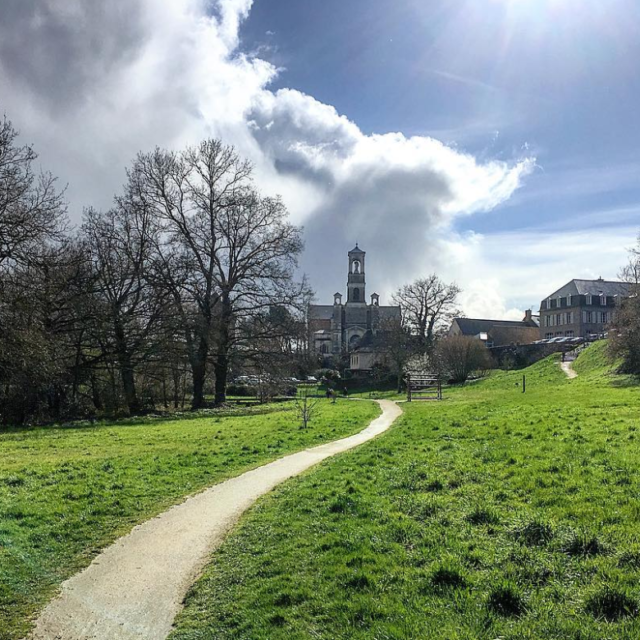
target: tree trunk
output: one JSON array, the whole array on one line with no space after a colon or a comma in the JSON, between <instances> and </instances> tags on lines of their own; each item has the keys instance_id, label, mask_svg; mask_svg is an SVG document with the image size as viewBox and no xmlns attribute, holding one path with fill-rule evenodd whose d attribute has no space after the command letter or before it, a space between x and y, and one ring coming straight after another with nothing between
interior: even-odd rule
<instances>
[{"instance_id":1,"label":"tree trunk","mask_svg":"<svg viewBox=\"0 0 640 640\"><path fill-rule=\"evenodd\" d=\"M192 409L196 410L205 406L204 389L206 374L206 361L202 360L196 356L192 361L193 394L192 405Z\"/></svg>"},{"instance_id":2,"label":"tree trunk","mask_svg":"<svg viewBox=\"0 0 640 640\"><path fill-rule=\"evenodd\" d=\"M193 386L193 392L192 409L195 410L205 407L205 398L204 393L206 377L206 366L209 353L209 343L207 335L200 335L198 347L195 353L190 357L190 361L192 370Z\"/></svg>"},{"instance_id":3,"label":"tree trunk","mask_svg":"<svg viewBox=\"0 0 640 640\"><path fill-rule=\"evenodd\" d=\"M131 357L127 347L125 333L122 326L119 322L115 322L114 330L116 353L125 400L129 414L137 414L140 410L140 405L137 396L135 382L134 367L131 361Z\"/></svg>"},{"instance_id":4,"label":"tree trunk","mask_svg":"<svg viewBox=\"0 0 640 640\"><path fill-rule=\"evenodd\" d=\"M231 348L231 334L233 318L233 312L228 296L222 295L221 308L220 327L217 348L217 353L214 367L215 377L215 397L214 402L216 406L223 405L226 401L226 390L228 377L229 361L229 355Z\"/></svg>"}]
</instances>

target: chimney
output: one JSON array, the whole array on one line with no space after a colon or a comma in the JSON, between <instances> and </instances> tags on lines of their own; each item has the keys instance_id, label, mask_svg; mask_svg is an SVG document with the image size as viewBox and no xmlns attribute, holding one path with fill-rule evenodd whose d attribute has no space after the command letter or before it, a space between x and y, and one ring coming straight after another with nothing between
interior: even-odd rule
<instances>
[{"instance_id":1,"label":"chimney","mask_svg":"<svg viewBox=\"0 0 640 640\"><path fill-rule=\"evenodd\" d=\"M533 310L529 309L525 311L525 316L523 321L526 322L532 322L532 311Z\"/></svg>"}]
</instances>

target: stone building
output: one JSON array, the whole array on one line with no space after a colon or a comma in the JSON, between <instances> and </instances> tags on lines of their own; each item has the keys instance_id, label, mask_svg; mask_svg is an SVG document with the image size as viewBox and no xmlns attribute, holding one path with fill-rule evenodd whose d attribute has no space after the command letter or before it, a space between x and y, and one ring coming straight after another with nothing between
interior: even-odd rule
<instances>
[{"instance_id":1,"label":"stone building","mask_svg":"<svg viewBox=\"0 0 640 640\"><path fill-rule=\"evenodd\" d=\"M512 321L481 319L459 318L454 319L448 332L448 336L466 336L475 338L481 341L488 347L534 343L539 337L539 319L532 314L531 310L527 310L522 321Z\"/></svg>"},{"instance_id":2,"label":"stone building","mask_svg":"<svg viewBox=\"0 0 640 640\"><path fill-rule=\"evenodd\" d=\"M308 312L308 324L311 348L317 353L328 356L354 352L360 345L370 344L371 340L384 326L387 321L400 320L401 311L399 306L380 306L378 293L371 293L370 302L366 302L366 274L365 263L366 253L357 246L348 253L347 300L343 303L342 293L335 293L333 305L310 305ZM367 363L373 361L374 357L367 357Z\"/></svg>"},{"instance_id":3,"label":"stone building","mask_svg":"<svg viewBox=\"0 0 640 640\"><path fill-rule=\"evenodd\" d=\"M619 303L630 294L630 284L617 281L606 281L601 278L597 280L584 280L574 279L542 301L540 309L540 337L544 339L559 337L594 338L602 335L607 330L607 326L612 320Z\"/></svg>"}]
</instances>

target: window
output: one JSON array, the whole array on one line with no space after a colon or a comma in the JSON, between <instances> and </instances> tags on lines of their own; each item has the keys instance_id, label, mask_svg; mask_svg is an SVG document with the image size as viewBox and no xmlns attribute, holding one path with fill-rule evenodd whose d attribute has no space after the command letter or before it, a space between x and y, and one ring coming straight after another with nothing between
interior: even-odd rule
<instances>
[{"instance_id":1,"label":"window","mask_svg":"<svg viewBox=\"0 0 640 640\"><path fill-rule=\"evenodd\" d=\"M568 312L567 315L567 324L573 324L573 312Z\"/></svg>"},{"instance_id":2,"label":"window","mask_svg":"<svg viewBox=\"0 0 640 640\"><path fill-rule=\"evenodd\" d=\"M327 354L329 351L328 347L326 343L322 343L320 346L320 353L323 354Z\"/></svg>"},{"instance_id":3,"label":"window","mask_svg":"<svg viewBox=\"0 0 640 640\"><path fill-rule=\"evenodd\" d=\"M556 313L556 326L558 326L562 324L561 318L562 314L558 313L557 315Z\"/></svg>"},{"instance_id":4,"label":"window","mask_svg":"<svg viewBox=\"0 0 640 640\"><path fill-rule=\"evenodd\" d=\"M583 321L586 323L591 323L592 321L592 312L590 311L585 311Z\"/></svg>"},{"instance_id":5,"label":"window","mask_svg":"<svg viewBox=\"0 0 640 640\"><path fill-rule=\"evenodd\" d=\"M586 296L586 304L588 305L592 305L593 303L592 294L591 296L590 294Z\"/></svg>"},{"instance_id":6,"label":"window","mask_svg":"<svg viewBox=\"0 0 640 640\"><path fill-rule=\"evenodd\" d=\"M568 337L574 337L574 332L573 330L569 330L565 332L565 336Z\"/></svg>"},{"instance_id":7,"label":"window","mask_svg":"<svg viewBox=\"0 0 640 640\"><path fill-rule=\"evenodd\" d=\"M359 302L360 300L360 290L359 288L355 288L353 291L353 301L355 302Z\"/></svg>"},{"instance_id":8,"label":"window","mask_svg":"<svg viewBox=\"0 0 640 640\"><path fill-rule=\"evenodd\" d=\"M607 300L606 295L602 294L600 296L600 305L602 306L606 306L607 304Z\"/></svg>"},{"instance_id":9,"label":"window","mask_svg":"<svg viewBox=\"0 0 640 640\"><path fill-rule=\"evenodd\" d=\"M557 306L559 309L562 305L562 298L560 297L558 297L557 302Z\"/></svg>"},{"instance_id":10,"label":"window","mask_svg":"<svg viewBox=\"0 0 640 640\"><path fill-rule=\"evenodd\" d=\"M545 338L548 339L553 338L554 336L553 332L549 332L545 334Z\"/></svg>"},{"instance_id":11,"label":"window","mask_svg":"<svg viewBox=\"0 0 640 640\"><path fill-rule=\"evenodd\" d=\"M573 296L570 294L568 294L567 297L567 306L572 306L572 305L573 299L572 301Z\"/></svg>"}]
</instances>

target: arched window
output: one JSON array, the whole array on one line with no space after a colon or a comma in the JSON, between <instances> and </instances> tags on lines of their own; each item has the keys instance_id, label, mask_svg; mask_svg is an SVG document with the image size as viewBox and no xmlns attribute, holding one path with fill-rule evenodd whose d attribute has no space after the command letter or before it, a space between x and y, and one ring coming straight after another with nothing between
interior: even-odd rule
<instances>
[{"instance_id":1,"label":"arched window","mask_svg":"<svg viewBox=\"0 0 640 640\"><path fill-rule=\"evenodd\" d=\"M320 353L323 354L327 354L328 352L328 347L326 343L322 343L320 347Z\"/></svg>"},{"instance_id":2,"label":"arched window","mask_svg":"<svg viewBox=\"0 0 640 640\"><path fill-rule=\"evenodd\" d=\"M355 274L360 274L361 264L358 260L354 260L352 264L352 272Z\"/></svg>"},{"instance_id":3,"label":"arched window","mask_svg":"<svg viewBox=\"0 0 640 640\"><path fill-rule=\"evenodd\" d=\"M355 302L359 302L360 300L360 290L359 288L355 288L353 291L353 301Z\"/></svg>"}]
</instances>

